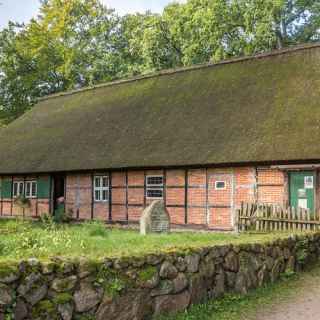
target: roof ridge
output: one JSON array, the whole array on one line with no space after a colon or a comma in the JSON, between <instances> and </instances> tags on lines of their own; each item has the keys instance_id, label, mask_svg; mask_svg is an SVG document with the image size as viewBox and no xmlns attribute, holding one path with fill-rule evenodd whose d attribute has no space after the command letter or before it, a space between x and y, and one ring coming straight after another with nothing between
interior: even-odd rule
<instances>
[{"instance_id":1,"label":"roof ridge","mask_svg":"<svg viewBox=\"0 0 320 320\"><path fill-rule=\"evenodd\" d=\"M53 94L38 98L38 101L42 101L51 99L63 96L67 96L76 94L82 92L89 91L101 88L115 86L127 83L163 76L206 68L215 67L228 64L237 63L258 59L281 55L293 52L315 48L320 47L320 41L315 43L306 43L298 45L291 46L281 49L272 50L267 52L246 56L237 57L220 61L216 63L208 62L210 63L196 64L191 66L181 67L170 69L166 69L146 74L128 78L116 80L91 86L83 87L83 88L66 91Z\"/></svg>"}]
</instances>

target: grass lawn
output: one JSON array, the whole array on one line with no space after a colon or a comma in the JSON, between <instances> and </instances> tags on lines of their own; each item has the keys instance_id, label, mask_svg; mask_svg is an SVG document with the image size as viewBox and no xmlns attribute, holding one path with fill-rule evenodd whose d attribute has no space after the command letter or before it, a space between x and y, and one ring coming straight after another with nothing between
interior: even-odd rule
<instances>
[{"instance_id":1,"label":"grass lawn","mask_svg":"<svg viewBox=\"0 0 320 320\"><path fill-rule=\"evenodd\" d=\"M308 286L312 285L312 283L318 283L320 276L320 264L307 271L299 274L294 274L290 276L284 276L277 282L273 284L269 284L263 287L251 291L247 296L231 295L226 296L223 298L211 301L205 304L197 305L193 306L185 312L176 315L159 317L157 320L255 320L260 311L265 311L272 310L273 307L293 299L299 294L302 295L304 290L308 290Z\"/></svg>"},{"instance_id":2,"label":"grass lawn","mask_svg":"<svg viewBox=\"0 0 320 320\"><path fill-rule=\"evenodd\" d=\"M239 236L235 234L225 233L186 232L172 233L168 235L156 235L142 236L136 231L108 228L102 223L95 222L79 224L63 225L58 225L51 222L47 223L34 222L23 220L0 220L0 260L10 260L23 259L31 257L44 258L48 258L52 256L63 256L74 257L85 256L91 258L114 257L134 255L137 256L152 252L169 251L176 249L184 249L205 246L209 246L230 243L263 242L272 240L277 237L284 237L288 234L256 235L244 234Z\"/></svg>"}]
</instances>

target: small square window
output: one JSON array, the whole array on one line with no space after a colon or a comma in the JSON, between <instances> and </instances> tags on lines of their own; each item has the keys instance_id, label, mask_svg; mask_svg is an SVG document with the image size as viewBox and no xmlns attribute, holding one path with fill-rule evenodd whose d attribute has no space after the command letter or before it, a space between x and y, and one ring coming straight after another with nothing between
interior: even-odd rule
<instances>
[{"instance_id":1,"label":"small square window","mask_svg":"<svg viewBox=\"0 0 320 320\"><path fill-rule=\"evenodd\" d=\"M164 180L163 176L158 175L156 176L147 176L146 179L146 197L149 199L162 199L163 197L163 184Z\"/></svg>"},{"instance_id":2,"label":"small square window","mask_svg":"<svg viewBox=\"0 0 320 320\"><path fill-rule=\"evenodd\" d=\"M216 181L215 184L215 189L218 190L222 190L226 189L226 182L224 181Z\"/></svg>"}]
</instances>

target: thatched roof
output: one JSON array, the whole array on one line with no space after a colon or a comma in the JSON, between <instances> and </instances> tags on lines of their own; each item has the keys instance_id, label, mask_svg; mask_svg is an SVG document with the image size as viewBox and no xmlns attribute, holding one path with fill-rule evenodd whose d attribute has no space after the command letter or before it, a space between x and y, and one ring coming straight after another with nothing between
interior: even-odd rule
<instances>
[{"instance_id":1,"label":"thatched roof","mask_svg":"<svg viewBox=\"0 0 320 320\"><path fill-rule=\"evenodd\" d=\"M99 86L49 97L42 100L31 110L0 132L0 173L24 173L80 170L201 165L213 165L276 162L274 161L320 160L320 44L293 48L264 55L229 61L214 65L198 66Z\"/></svg>"}]
</instances>

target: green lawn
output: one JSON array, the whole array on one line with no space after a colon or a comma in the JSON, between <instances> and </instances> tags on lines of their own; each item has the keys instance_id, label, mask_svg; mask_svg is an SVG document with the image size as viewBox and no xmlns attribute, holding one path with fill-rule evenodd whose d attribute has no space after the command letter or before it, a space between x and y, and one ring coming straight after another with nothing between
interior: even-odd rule
<instances>
[{"instance_id":1,"label":"green lawn","mask_svg":"<svg viewBox=\"0 0 320 320\"><path fill-rule=\"evenodd\" d=\"M17 220L0 220L0 260L12 260L31 257L43 258L47 258L51 256L61 256L76 257L83 256L94 258L140 255L153 252L166 251L171 251L177 249L182 249L231 243L258 242L270 241L276 237L283 237L288 236L285 234L261 235L240 235L224 233L186 232L172 233L168 235L157 235L141 236L137 231L123 230L112 228L108 228L102 223L95 222L81 224L63 225L59 225L52 223L45 223Z\"/></svg>"}]
</instances>

